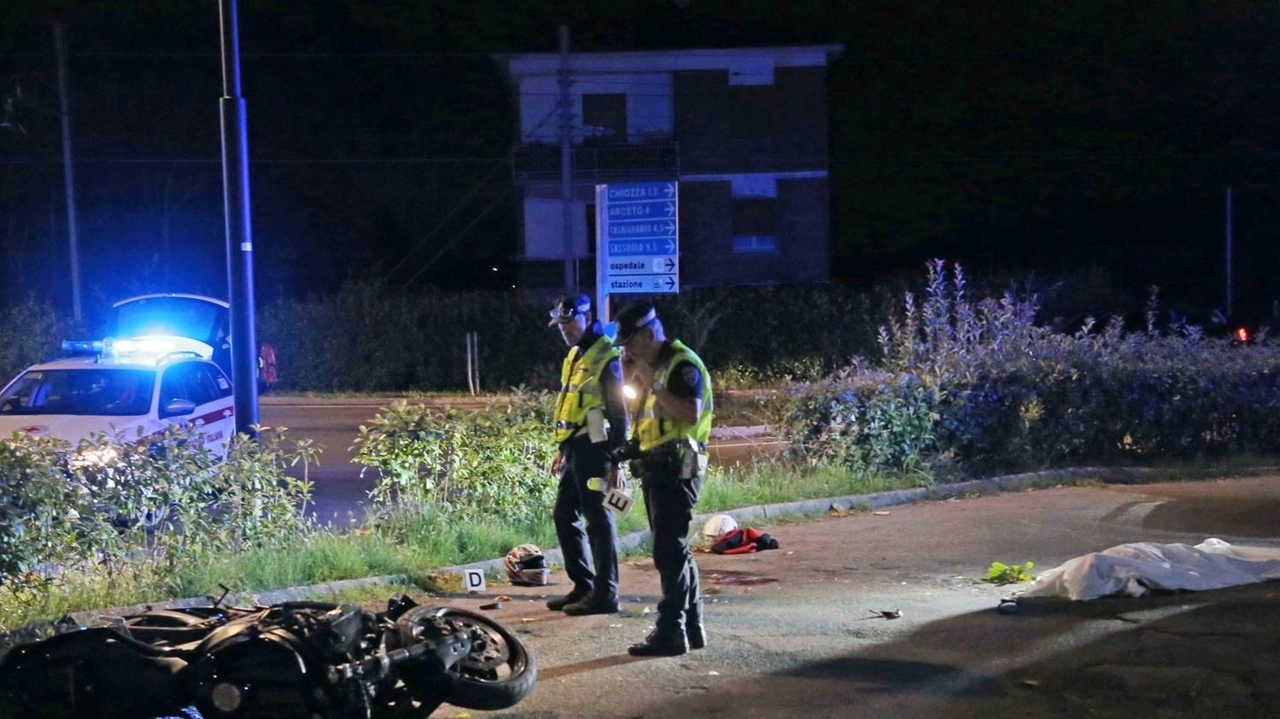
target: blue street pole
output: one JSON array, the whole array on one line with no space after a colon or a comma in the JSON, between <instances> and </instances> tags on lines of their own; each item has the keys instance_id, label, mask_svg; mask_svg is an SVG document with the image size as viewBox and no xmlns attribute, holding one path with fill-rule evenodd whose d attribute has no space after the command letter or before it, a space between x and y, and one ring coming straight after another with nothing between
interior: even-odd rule
<instances>
[{"instance_id":1,"label":"blue street pole","mask_svg":"<svg viewBox=\"0 0 1280 719\"><path fill-rule=\"evenodd\" d=\"M220 100L225 215L231 328L232 377L237 432L257 437L252 428L258 424L257 345L254 316L253 249L250 204L246 105L241 93L236 0L220 0L221 46L223 69L223 95Z\"/></svg>"}]
</instances>

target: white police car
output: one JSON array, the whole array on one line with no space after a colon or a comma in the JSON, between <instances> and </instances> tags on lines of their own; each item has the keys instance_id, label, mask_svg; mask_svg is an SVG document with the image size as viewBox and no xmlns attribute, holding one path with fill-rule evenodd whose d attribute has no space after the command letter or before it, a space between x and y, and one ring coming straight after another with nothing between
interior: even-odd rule
<instances>
[{"instance_id":1,"label":"white police car","mask_svg":"<svg viewBox=\"0 0 1280 719\"><path fill-rule=\"evenodd\" d=\"M233 391L229 379L211 359L212 347L200 341L178 336L152 335L127 339L63 343L64 353L73 355L28 367L0 391L0 442L17 432L63 440L74 446L95 435L104 435L121 442L132 442L162 433L172 425L190 426L203 442L203 446L221 461L235 432Z\"/></svg>"}]
</instances>

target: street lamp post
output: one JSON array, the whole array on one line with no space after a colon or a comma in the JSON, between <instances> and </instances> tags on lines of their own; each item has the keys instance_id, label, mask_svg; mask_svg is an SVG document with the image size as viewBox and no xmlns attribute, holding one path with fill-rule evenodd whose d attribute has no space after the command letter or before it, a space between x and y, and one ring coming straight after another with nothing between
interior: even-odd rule
<instances>
[{"instance_id":1,"label":"street lamp post","mask_svg":"<svg viewBox=\"0 0 1280 719\"><path fill-rule=\"evenodd\" d=\"M56 19L53 25L57 66L61 132L70 262L73 316L78 325L82 319L81 285L79 265L78 232L75 193L74 168L72 157L71 119L69 105L67 58L63 23Z\"/></svg>"},{"instance_id":2,"label":"street lamp post","mask_svg":"<svg viewBox=\"0 0 1280 719\"><path fill-rule=\"evenodd\" d=\"M231 329L232 375L237 432L255 436L254 426L258 425L257 349L254 313L253 272L253 249L250 204L246 107L241 91L236 0L220 0L221 50L223 69L223 96L219 99L222 133L222 154Z\"/></svg>"}]
</instances>

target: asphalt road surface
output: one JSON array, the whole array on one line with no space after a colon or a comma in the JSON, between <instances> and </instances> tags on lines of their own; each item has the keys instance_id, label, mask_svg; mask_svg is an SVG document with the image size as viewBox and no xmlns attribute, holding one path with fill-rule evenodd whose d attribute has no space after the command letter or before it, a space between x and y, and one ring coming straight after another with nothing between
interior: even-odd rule
<instances>
[{"instance_id":1,"label":"asphalt road surface","mask_svg":"<svg viewBox=\"0 0 1280 719\"><path fill-rule=\"evenodd\" d=\"M507 594L494 616L523 636L537 657L540 678L533 694L512 710L492 714L443 706L435 717L662 719L825 717L1036 719L1085 717L1210 719L1275 717L1280 706L1280 582L1158 597L1022 603L1015 614L997 612L998 601L1019 587L998 587L982 581L991 562L1035 562L1037 571L1054 567L1069 559L1131 541L1199 543L1211 535L1235 544L1280 547L1280 477L1177 484L1069 487L942 501L761 528L780 539L781 549L744 556L697 555L706 597L709 647L677 658L635 659L625 649L648 632L659 584L650 559L629 561L622 570L623 614L572 618L544 609L545 597L566 590L563 574L553 575L556 586L532 588L490 584L486 593L433 600L473 608ZM901 611L899 619L882 619L882 611Z\"/></svg>"},{"instance_id":2,"label":"asphalt road surface","mask_svg":"<svg viewBox=\"0 0 1280 719\"><path fill-rule=\"evenodd\" d=\"M310 509L322 523L341 525L354 523L363 516L363 508L376 481L376 472L369 469L364 478L360 476L362 465L352 463L352 447L360 425L367 425L380 410L390 405L393 400L386 398L328 398L322 399L264 396L260 400L259 423L267 427L287 427L287 436L293 439L311 439L324 450L319 467L308 468L309 478L314 481L314 501ZM731 436L713 439L710 448L710 462L720 464L743 462L778 449L782 446L772 438L747 431L746 436ZM473 409L484 407L488 400L464 398L417 399L409 401ZM290 468L291 474L300 474L301 467Z\"/></svg>"}]
</instances>

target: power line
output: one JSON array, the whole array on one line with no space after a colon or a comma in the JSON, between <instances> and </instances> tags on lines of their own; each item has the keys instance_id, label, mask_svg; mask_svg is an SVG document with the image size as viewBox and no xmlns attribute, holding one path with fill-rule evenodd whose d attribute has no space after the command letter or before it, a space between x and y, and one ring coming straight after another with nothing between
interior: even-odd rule
<instances>
[{"instance_id":1,"label":"power line","mask_svg":"<svg viewBox=\"0 0 1280 719\"><path fill-rule=\"evenodd\" d=\"M1215 153L1136 153L1132 154L1101 154L1095 155L1073 154L1039 154L972 156L899 156L831 158L827 161L831 164L909 164L938 163L942 164L1033 161L1056 162L1123 162L1139 160L1196 160L1273 161L1280 157L1275 153L1252 153L1239 155Z\"/></svg>"},{"instance_id":2,"label":"power line","mask_svg":"<svg viewBox=\"0 0 1280 719\"><path fill-rule=\"evenodd\" d=\"M472 199L492 176L496 170L504 166L513 159L510 150L501 160L501 164L496 165L476 186L470 193L459 202L455 203L453 207L443 220L439 222L435 228L421 239L417 245L409 250L396 266L387 273L386 278L389 279L414 254L423 247L427 240L436 235L454 215ZM535 131L556 113L554 109L544 116L534 127Z\"/></svg>"},{"instance_id":3,"label":"power line","mask_svg":"<svg viewBox=\"0 0 1280 719\"><path fill-rule=\"evenodd\" d=\"M1252 53L1207 52L1203 53L968 53L843 54L833 62L934 62L1083 61L1147 60L1152 61L1202 61L1208 59L1270 62L1280 60L1280 53L1268 52ZM383 51L351 52L242 52L243 59L341 59L362 58L381 59L462 58L491 58L495 56L555 56L556 52L494 50L490 51L391 52ZM758 58L762 51L767 54L775 48L763 45L758 48L729 49L698 47L679 49L634 49L573 52L573 57L584 57L629 54L678 55L691 52L717 51L717 57L729 59ZM73 52L74 57L95 58L217 59L221 56L216 52L166 51L90 51ZM0 58L52 58L51 53L37 52L0 53ZM825 43L800 43L793 47L816 47Z\"/></svg>"},{"instance_id":4,"label":"power line","mask_svg":"<svg viewBox=\"0 0 1280 719\"><path fill-rule=\"evenodd\" d=\"M427 241L433 237L465 206L471 201L494 175L498 169L503 168L509 155L503 161L492 168L461 201L455 203L443 219L413 247L405 255L386 275L387 280L406 263L410 257L423 247ZM511 190L508 186L507 191Z\"/></svg>"},{"instance_id":5,"label":"power line","mask_svg":"<svg viewBox=\"0 0 1280 719\"><path fill-rule=\"evenodd\" d=\"M479 158L382 158L374 159L352 158L319 158L263 159L250 160L250 165L291 165L314 164L349 165L374 165L451 164L485 164L508 161L510 155ZM218 158L204 159L180 158L166 159L112 158L76 158L76 164L138 164L142 165L163 164L190 164L194 165L221 164L222 160ZM61 164L60 160L51 159L45 160L32 159L28 160L0 160L0 165L32 165Z\"/></svg>"},{"instance_id":6,"label":"power line","mask_svg":"<svg viewBox=\"0 0 1280 719\"><path fill-rule=\"evenodd\" d=\"M1070 154L1055 153L1037 154L961 155L893 155L871 156L831 156L818 159L814 163L845 164L948 163L967 163L1023 161L1101 162L1147 160L1198 160L1273 161L1280 158L1280 154L1254 152L1237 154L1225 153L1149 153ZM252 160L250 164L259 165L285 164L290 165L324 164L341 165L470 164L495 164L495 171L511 161L509 154L485 158L405 158L353 159L321 158L269 159ZM76 164L189 164L198 165L221 164L221 159L135 159L86 158L76 160ZM60 165L61 161L56 159L36 160L23 160L0 160L0 165ZM616 147L644 147L640 145L618 143Z\"/></svg>"},{"instance_id":7,"label":"power line","mask_svg":"<svg viewBox=\"0 0 1280 719\"><path fill-rule=\"evenodd\" d=\"M405 284L406 287L411 283L458 242L467 232L497 206L498 202L505 198L512 191L512 186L507 186L501 194L497 197L465 227L452 239L443 246L440 251L424 264Z\"/></svg>"}]
</instances>

